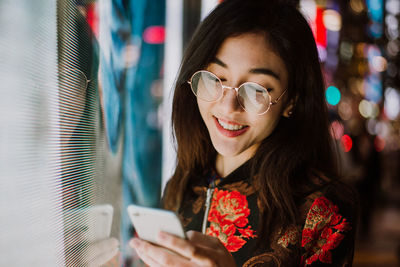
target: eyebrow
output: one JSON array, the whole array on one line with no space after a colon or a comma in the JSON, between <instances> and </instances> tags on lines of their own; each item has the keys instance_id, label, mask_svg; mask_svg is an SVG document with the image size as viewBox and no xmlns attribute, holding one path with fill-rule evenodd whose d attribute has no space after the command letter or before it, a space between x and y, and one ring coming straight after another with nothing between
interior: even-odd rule
<instances>
[{"instance_id":1,"label":"eyebrow","mask_svg":"<svg viewBox=\"0 0 400 267\"><path fill-rule=\"evenodd\" d=\"M250 71L248 72L255 74L262 74L271 76L277 79L278 80L280 80L280 76L275 72L272 70L268 68L253 68L255 69L250 69ZM218 58L214 58L211 63L214 63L221 66L221 67L226 68L228 67L226 63L225 63L219 59Z\"/></svg>"}]
</instances>

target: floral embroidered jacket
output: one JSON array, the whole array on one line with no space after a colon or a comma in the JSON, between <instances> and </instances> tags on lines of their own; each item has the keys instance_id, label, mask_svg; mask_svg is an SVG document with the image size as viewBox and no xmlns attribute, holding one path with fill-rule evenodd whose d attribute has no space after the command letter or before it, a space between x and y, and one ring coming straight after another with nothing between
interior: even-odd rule
<instances>
[{"instance_id":1,"label":"floral embroidered jacket","mask_svg":"<svg viewBox=\"0 0 400 267\"><path fill-rule=\"evenodd\" d=\"M186 231L193 230L202 231L209 235L218 237L235 259L238 266L318 266L322 265L337 266L351 266L353 255L355 227L353 223L355 216L354 210L337 197L332 185L326 185L322 186L304 198L299 205L300 217L297 225L291 227L283 233L279 232L268 240L268 251L255 252L258 226L259 210L256 194L249 178L248 163L246 163L222 180L214 174L197 177L188 185L187 193L179 210L179 214L182 220ZM210 205L205 205L208 199Z\"/></svg>"}]
</instances>

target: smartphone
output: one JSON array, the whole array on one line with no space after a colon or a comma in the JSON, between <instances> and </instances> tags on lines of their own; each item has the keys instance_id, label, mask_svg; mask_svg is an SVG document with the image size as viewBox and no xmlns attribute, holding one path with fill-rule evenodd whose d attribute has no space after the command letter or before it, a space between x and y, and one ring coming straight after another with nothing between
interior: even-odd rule
<instances>
[{"instance_id":1,"label":"smartphone","mask_svg":"<svg viewBox=\"0 0 400 267\"><path fill-rule=\"evenodd\" d=\"M135 229L139 237L150 242L157 244L157 236L160 231L163 231L177 236L181 238L186 239L187 238L183 227L179 218L176 213L168 210L153 208L145 207L133 204L128 206L127 210L130 218Z\"/></svg>"},{"instance_id":2,"label":"smartphone","mask_svg":"<svg viewBox=\"0 0 400 267\"><path fill-rule=\"evenodd\" d=\"M81 242L92 242L99 241L106 238L110 237L113 215L113 207L109 204L105 204L101 205L96 205L83 208L80 208L65 210L63 216L64 221L65 233L72 237L75 236L79 238L75 238Z\"/></svg>"}]
</instances>

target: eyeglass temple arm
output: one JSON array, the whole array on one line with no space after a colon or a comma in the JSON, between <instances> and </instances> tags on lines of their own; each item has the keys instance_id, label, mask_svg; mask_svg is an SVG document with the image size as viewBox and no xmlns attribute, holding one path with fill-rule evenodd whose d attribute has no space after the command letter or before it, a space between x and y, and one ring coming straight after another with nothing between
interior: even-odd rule
<instances>
[{"instance_id":1,"label":"eyeglass temple arm","mask_svg":"<svg viewBox=\"0 0 400 267\"><path fill-rule=\"evenodd\" d=\"M287 89L286 88L283 92L276 100L271 102L272 105L279 103L278 102L285 93L286 93Z\"/></svg>"}]
</instances>

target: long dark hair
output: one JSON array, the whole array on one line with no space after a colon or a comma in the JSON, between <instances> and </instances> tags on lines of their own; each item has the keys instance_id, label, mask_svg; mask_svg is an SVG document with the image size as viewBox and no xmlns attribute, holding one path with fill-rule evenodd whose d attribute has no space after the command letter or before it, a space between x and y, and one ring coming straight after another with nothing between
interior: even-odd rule
<instances>
[{"instance_id":1,"label":"long dark hair","mask_svg":"<svg viewBox=\"0 0 400 267\"><path fill-rule=\"evenodd\" d=\"M311 183L311 177L319 172L333 179L337 178L337 169L328 127L328 116L324 93L324 83L314 37L307 22L295 6L276 0L247 0L226 0L214 9L197 29L185 53L177 80L173 102L172 121L177 147L177 166L168 186L164 199L165 208L178 210L189 180L201 171L213 168L215 164L216 151L213 147L206 127L200 115L196 100L187 82L194 72L205 68L214 58L220 46L227 38L251 32L264 34L267 41L285 64L288 74L288 96L287 103L291 102L295 103L291 118L282 117L273 133L262 142L252 160L252 174L254 185L257 189L261 212L262 223L259 232L260 240L270 235L277 224L281 229L295 223L298 216L296 199L304 195L307 190L303 185Z\"/></svg>"}]
</instances>

